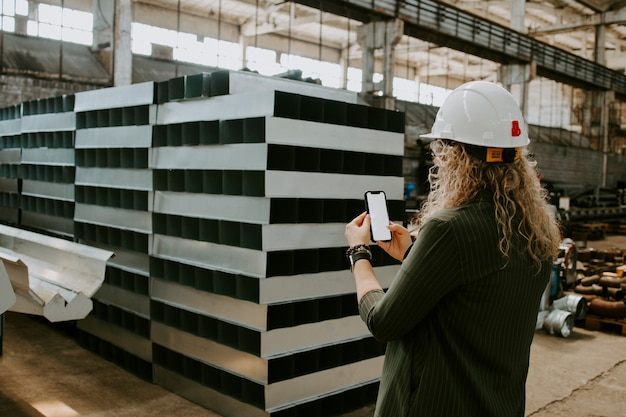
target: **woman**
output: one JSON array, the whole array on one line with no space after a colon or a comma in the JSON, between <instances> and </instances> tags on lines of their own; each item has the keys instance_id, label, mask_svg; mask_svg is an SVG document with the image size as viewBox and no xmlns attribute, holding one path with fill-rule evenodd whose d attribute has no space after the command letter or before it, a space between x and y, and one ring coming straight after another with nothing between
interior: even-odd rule
<instances>
[{"instance_id":1,"label":"woman","mask_svg":"<svg viewBox=\"0 0 626 417\"><path fill-rule=\"evenodd\" d=\"M391 242L377 242L389 255L403 262L393 282L385 294L378 283L368 257L370 218L364 212L346 226L345 236L350 247L348 255L354 258L353 270L361 316L376 340L388 342L375 417L424 416L524 417L525 409L525 385L528 369L530 347L535 329L541 294L546 287L560 240L558 224L551 214L537 174L526 150L529 140L519 107L508 91L492 83L479 81L462 85L451 93L438 112L430 137L434 165L429 177L431 189L412 233L400 225L390 224Z\"/></svg>"}]
</instances>

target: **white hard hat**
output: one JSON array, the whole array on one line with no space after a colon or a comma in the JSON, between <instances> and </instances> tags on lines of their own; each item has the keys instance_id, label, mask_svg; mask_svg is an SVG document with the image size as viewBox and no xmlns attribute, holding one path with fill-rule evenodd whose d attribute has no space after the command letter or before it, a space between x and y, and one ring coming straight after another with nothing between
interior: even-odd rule
<instances>
[{"instance_id":1,"label":"white hard hat","mask_svg":"<svg viewBox=\"0 0 626 417\"><path fill-rule=\"evenodd\" d=\"M528 132L520 109L513 96L505 89L491 82L483 81L474 81L463 84L452 91L441 106L438 112L430 134L421 135L421 137L436 139L447 139L466 144L489 148L519 148L529 144Z\"/></svg>"}]
</instances>

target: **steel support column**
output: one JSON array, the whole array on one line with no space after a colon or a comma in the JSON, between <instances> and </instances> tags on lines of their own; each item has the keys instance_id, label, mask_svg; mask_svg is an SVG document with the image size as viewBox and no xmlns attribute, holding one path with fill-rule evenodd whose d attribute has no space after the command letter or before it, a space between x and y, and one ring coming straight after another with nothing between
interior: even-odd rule
<instances>
[{"instance_id":1,"label":"steel support column","mask_svg":"<svg viewBox=\"0 0 626 417\"><path fill-rule=\"evenodd\" d=\"M385 102L385 108L390 109L394 109L393 96L394 56L395 47L400 40L403 34L403 22L397 19L395 20L373 22L360 26L357 31L357 40L363 51L362 66L362 94L369 96L376 90L373 82L375 55L375 49L383 49L383 87L382 91Z\"/></svg>"},{"instance_id":2,"label":"steel support column","mask_svg":"<svg viewBox=\"0 0 626 417\"><path fill-rule=\"evenodd\" d=\"M602 91L595 94L595 107L600 109L600 121L599 134L601 141L601 149L603 153L602 176L601 186L606 188L607 184L608 154L610 151L609 139L608 135L609 129L609 107L610 103L609 96L606 91ZM606 25L601 24L596 26L596 32L594 49L594 57L597 64L606 65L605 45L606 41Z\"/></svg>"},{"instance_id":3,"label":"steel support column","mask_svg":"<svg viewBox=\"0 0 626 417\"><path fill-rule=\"evenodd\" d=\"M114 2L103 0L95 0L93 6L93 41L92 50L100 55L100 60L105 66L109 74L112 74L113 64L113 43L114 37L113 32L115 24L114 21Z\"/></svg>"},{"instance_id":4,"label":"steel support column","mask_svg":"<svg viewBox=\"0 0 626 417\"><path fill-rule=\"evenodd\" d=\"M131 38L132 10L132 4L131 0L117 0L115 3L114 34L113 80L114 86L124 86L132 84L132 61Z\"/></svg>"}]
</instances>

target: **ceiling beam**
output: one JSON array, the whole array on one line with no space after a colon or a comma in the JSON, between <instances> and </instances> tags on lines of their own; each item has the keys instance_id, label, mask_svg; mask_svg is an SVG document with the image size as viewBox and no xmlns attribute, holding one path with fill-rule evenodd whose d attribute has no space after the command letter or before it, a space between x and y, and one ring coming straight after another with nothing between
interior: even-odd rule
<instances>
[{"instance_id":1,"label":"ceiling beam","mask_svg":"<svg viewBox=\"0 0 626 417\"><path fill-rule=\"evenodd\" d=\"M581 4L597 12L605 12L609 10L617 10L623 7L626 3L626 2L622 1L608 0L576 0L576 2Z\"/></svg>"},{"instance_id":2,"label":"ceiling beam","mask_svg":"<svg viewBox=\"0 0 626 417\"><path fill-rule=\"evenodd\" d=\"M257 14L246 20L240 27L242 36L252 36L265 34L279 31L278 27L285 25L284 18L285 13L279 13L283 5L284 4L272 4L263 9L257 10ZM287 21L289 21L289 17L286 17Z\"/></svg>"},{"instance_id":3,"label":"ceiling beam","mask_svg":"<svg viewBox=\"0 0 626 417\"><path fill-rule=\"evenodd\" d=\"M605 25L622 24L626 23L626 9L621 9L621 10L605 12L585 17L581 16L579 21L565 24L546 26L529 31L529 34L553 34L579 30L600 25Z\"/></svg>"}]
</instances>

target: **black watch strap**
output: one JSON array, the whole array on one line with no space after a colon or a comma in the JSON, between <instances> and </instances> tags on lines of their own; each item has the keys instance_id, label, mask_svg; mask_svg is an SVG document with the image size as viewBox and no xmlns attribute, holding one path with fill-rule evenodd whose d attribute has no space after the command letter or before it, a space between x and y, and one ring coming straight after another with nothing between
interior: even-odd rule
<instances>
[{"instance_id":1,"label":"black watch strap","mask_svg":"<svg viewBox=\"0 0 626 417\"><path fill-rule=\"evenodd\" d=\"M349 255L349 259L351 265L350 268L352 272L354 266L357 261L364 259L367 259L371 264L371 254L368 252L359 252Z\"/></svg>"}]
</instances>

